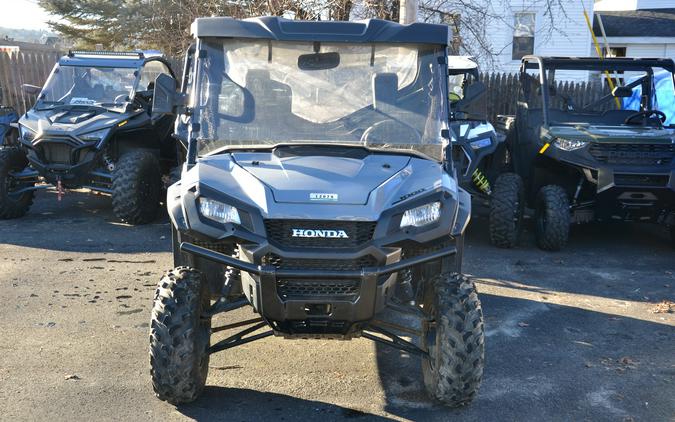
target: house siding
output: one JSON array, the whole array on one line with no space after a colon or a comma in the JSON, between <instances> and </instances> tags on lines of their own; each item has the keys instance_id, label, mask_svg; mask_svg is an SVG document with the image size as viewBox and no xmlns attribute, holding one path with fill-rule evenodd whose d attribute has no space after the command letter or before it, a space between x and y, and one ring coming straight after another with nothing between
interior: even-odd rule
<instances>
[{"instance_id":1,"label":"house siding","mask_svg":"<svg viewBox=\"0 0 675 422\"><path fill-rule=\"evenodd\" d=\"M670 8L674 7L675 2L672 0L637 0L637 9L653 9L666 8Z\"/></svg>"},{"instance_id":2,"label":"house siding","mask_svg":"<svg viewBox=\"0 0 675 422\"><path fill-rule=\"evenodd\" d=\"M670 8L674 7L675 2L672 0L597 0L594 7L596 11L621 11L638 10L651 9Z\"/></svg>"},{"instance_id":3,"label":"house siding","mask_svg":"<svg viewBox=\"0 0 675 422\"><path fill-rule=\"evenodd\" d=\"M514 18L516 13L525 12L536 13L534 54L545 56L571 56L582 57L589 56L591 52L591 36L583 16L583 7L578 0L561 0L567 16L558 16L553 20L557 23L554 29L550 27L550 18L545 15L544 1L525 2L528 6L521 0L505 0L501 2L493 2L493 9L504 18L502 22L496 22L490 36L493 49L500 52L494 59L494 70L501 72L513 73L518 71L520 60L512 60L512 43ZM480 63L486 70L490 70L489 63ZM562 73L559 78L567 78Z\"/></svg>"},{"instance_id":4,"label":"house siding","mask_svg":"<svg viewBox=\"0 0 675 422\"><path fill-rule=\"evenodd\" d=\"M649 58L653 57L662 58L670 58L675 60L675 44L669 43L671 44L626 44L627 50L627 56L632 57L636 57Z\"/></svg>"}]
</instances>

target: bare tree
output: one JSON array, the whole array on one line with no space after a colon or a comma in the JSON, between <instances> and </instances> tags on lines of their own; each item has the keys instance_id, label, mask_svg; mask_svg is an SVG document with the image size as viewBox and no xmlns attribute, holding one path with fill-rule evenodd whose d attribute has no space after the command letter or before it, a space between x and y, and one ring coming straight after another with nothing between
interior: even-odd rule
<instances>
[{"instance_id":1,"label":"bare tree","mask_svg":"<svg viewBox=\"0 0 675 422\"><path fill-rule=\"evenodd\" d=\"M449 24L453 33L453 47L455 54L469 55L473 56L487 69L493 69L496 65L496 57L503 53L506 49L511 48L511 44L497 43L490 37L490 33L496 28L503 27L514 29L512 0L419 0L419 21ZM562 20L568 19L565 8L577 0L522 0L518 10L543 10L543 15L547 20L537 29L537 34L547 39L555 32L561 32L558 28Z\"/></svg>"},{"instance_id":2,"label":"bare tree","mask_svg":"<svg viewBox=\"0 0 675 422\"><path fill-rule=\"evenodd\" d=\"M339 20L375 18L399 21L401 0L145 0L38 0L44 8L62 19L49 23L53 29L75 42L80 47L94 47L97 43L112 49L135 48L156 48L173 57L180 57L190 42L190 27L195 18L206 16L231 16L235 18L269 15L309 20ZM452 46L455 53L475 56L488 70L495 65L495 57L511 46L496 44L489 35L493 28L506 26L513 29L514 22L504 17L511 8L512 0L418 0L418 19L422 21L448 24L452 28L453 38ZM544 11L548 23L541 33L545 36L557 30L557 20L565 17L565 6L574 0L522 0L522 6Z\"/></svg>"}]
</instances>

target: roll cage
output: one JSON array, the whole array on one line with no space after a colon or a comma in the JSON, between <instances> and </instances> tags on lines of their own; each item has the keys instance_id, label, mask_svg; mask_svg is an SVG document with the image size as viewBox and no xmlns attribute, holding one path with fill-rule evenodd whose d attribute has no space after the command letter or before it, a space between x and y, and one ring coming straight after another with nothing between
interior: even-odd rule
<instances>
[{"instance_id":1,"label":"roll cage","mask_svg":"<svg viewBox=\"0 0 675 422\"><path fill-rule=\"evenodd\" d=\"M68 66L88 68L118 68L137 69L134 73L135 78L129 98L132 99L138 91L146 91L146 89L139 90L139 83L142 78L142 72L140 72L148 63L157 62L162 63L172 78L175 78L175 74L170 63L159 52L126 52L104 51L69 51L66 56L61 57L52 70L47 80L50 79L55 71L62 66ZM42 91L38 96L38 102L43 98Z\"/></svg>"},{"instance_id":2,"label":"roll cage","mask_svg":"<svg viewBox=\"0 0 675 422\"><path fill-rule=\"evenodd\" d=\"M522 91L525 86L529 70L539 70L538 75L540 86L549 87L549 80L554 79L556 70L603 71L607 70L624 71L641 71L646 72L650 79L654 77L653 68L661 68L670 72L675 87L675 63L672 59L650 58L606 58L588 57L584 58L568 57L545 57L533 55L529 55L522 58L520 70L521 90L518 100L519 107L523 104ZM550 100L550 89L541 89L543 126L548 127L550 122L549 108ZM643 92L643 99L648 102L644 106L650 109L652 98L652 84L642 84L646 86ZM634 82L628 85L638 85Z\"/></svg>"}]
</instances>

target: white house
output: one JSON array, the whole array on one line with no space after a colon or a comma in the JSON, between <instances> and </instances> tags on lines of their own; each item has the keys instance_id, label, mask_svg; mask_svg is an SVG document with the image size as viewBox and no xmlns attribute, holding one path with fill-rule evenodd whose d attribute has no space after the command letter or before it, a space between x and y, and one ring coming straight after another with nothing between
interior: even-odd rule
<instances>
[{"instance_id":1,"label":"white house","mask_svg":"<svg viewBox=\"0 0 675 422\"><path fill-rule=\"evenodd\" d=\"M596 2L595 9L594 31L598 37L602 37L603 28L612 56L641 57L666 57L675 59L675 0L601 0Z\"/></svg>"},{"instance_id":2,"label":"white house","mask_svg":"<svg viewBox=\"0 0 675 422\"><path fill-rule=\"evenodd\" d=\"M675 0L562 0L555 2L544 0L491 0L485 3L486 14L493 16L485 35L485 40L494 54L491 59L476 57L483 69L510 73L517 72L522 56L526 54L585 57L596 55L591 33L584 16L584 4L588 13L599 41L604 46L600 22L602 22L612 55L632 57L675 57ZM558 2L562 7L556 7Z\"/></svg>"},{"instance_id":3,"label":"white house","mask_svg":"<svg viewBox=\"0 0 675 422\"><path fill-rule=\"evenodd\" d=\"M567 56L586 57L591 54L592 38L583 14L583 3L579 0L560 0L561 8L554 5L552 9L547 8L547 0L486 0L486 13L494 17L488 20L485 40L494 54L491 58L477 57L482 69L511 73L517 72L522 56L529 54L549 56ZM585 0L588 11L592 15L593 0Z\"/></svg>"}]
</instances>

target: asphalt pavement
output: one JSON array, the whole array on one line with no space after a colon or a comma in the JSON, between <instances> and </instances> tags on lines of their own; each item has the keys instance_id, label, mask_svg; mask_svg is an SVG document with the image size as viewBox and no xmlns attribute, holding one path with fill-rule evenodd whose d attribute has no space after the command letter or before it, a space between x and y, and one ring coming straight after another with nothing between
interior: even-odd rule
<instances>
[{"instance_id":1,"label":"asphalt pavement","mask_svg":"<svg viewBox=\"0 0 675 422\"><path fill-rule=\"evenodd\" d=\"M0 420L219 420L236 421L281 420L549 421L675 421L675 303L675 252L663 227L634 224L593 224L574 228L567 250L555 254L536 249L531 231L525 231L521 246L510 251L490 247L485 221L477 218L470 224L465 255L464 271L476 280L486 322L486 365L483 384L476 401L461 409L446 409L425 397L417 358L363 339L349 341L264 339L212 356L206 391L195 403L177 408L154 398L149 379L148 326L154 288L163 271L171 266L169 219L163 218L147 226L133 227L116 222L107 197L74 192L58 202L53 191L39 192L34 206L25 218L0 222L0 386ZM216 324L251 317L249 309L216 317Z\"/></svg>"}]
</instances>

